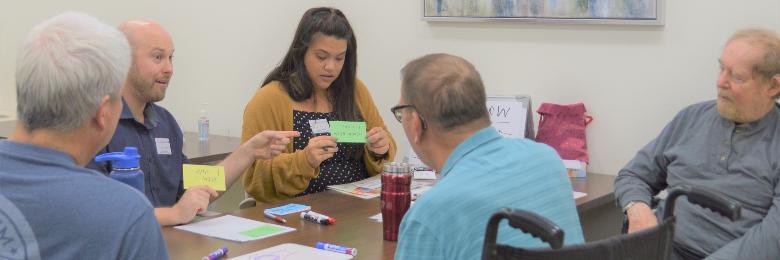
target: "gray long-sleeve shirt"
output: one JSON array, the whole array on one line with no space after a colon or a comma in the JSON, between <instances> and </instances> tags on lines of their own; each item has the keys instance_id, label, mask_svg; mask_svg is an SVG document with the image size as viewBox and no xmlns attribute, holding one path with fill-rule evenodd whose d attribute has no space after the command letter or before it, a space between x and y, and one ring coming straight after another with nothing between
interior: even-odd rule
<instances>
[{"instance_id":1,"label":"gray long-sleeve shirt","mask_svg":"<svg viewBox=\"0 0 780 260\"><path fill-rule=\"evenodd\" d=\"M780 259L780 156L780 106L776 106L763 118L756 122L738 125L720 116L713 100L690 106L681 111L664 129L658 137L643 148L619 173L615 183L615 193L619 206L623 207L631 201L642 201L649 204L651 197L666 188L684 184L694 185L715 190L742 204L742 216L739 220L732 222L716 213L689 203L686 199L679 199L674 213L677 218L675 244L703 255L710 255L708 259Z\"/></svg>"}]
</instances>

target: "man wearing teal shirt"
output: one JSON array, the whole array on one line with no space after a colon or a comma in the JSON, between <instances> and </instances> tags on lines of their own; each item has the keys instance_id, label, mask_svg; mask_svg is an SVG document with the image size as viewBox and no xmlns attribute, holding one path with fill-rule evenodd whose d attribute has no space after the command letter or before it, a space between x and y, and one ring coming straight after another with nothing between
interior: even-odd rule
<instances>
[{"instance_id":1,"label":"man wearing teal shirt","mask_svg":"<svg viewBox=\"0 0 780 260\"><path fill-rule=\"evenodd\" d=\"M565 244L583 243L583 236L569 180L561 160L551 147L525 139L511 139L502 137L490 124L485 92L479 73L468 61L455 56L444 54L431 54L412 61L403 68L401 99L398 105L391 109L396 118L400 122L413 149L423 162L442 174L438 184L419 198L402 220L395 258L400 259L480 259L486 226L491 215L502 207L517 208L532 211L549 219L565 231ZM498 242L518 247L542 247L547 246L539 240L503 224L500 228Z\"/></svg>"}]
</instances>

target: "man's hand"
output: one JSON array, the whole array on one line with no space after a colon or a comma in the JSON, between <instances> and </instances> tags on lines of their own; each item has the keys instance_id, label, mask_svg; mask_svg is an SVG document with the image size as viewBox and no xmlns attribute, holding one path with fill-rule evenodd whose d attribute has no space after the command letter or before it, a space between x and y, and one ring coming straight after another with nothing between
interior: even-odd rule
<instances>
[{"instance_id":1,"label":"man's hand","mask_svg":"<svg viewBox=\"0 0 780 260\"><path fill-rule=\"evenodd\" d=\"M177 224L187 223L193 219L197 213L203 212L207 210L209 204L210 198L215 198L219 195L215 190L205 185L197 185L199 186L194 186L187 189L177 203L172 208L175 214L174 219Z\"/></svg>"},{"instance_id":2,"label":"man's hand","mask_svg":"<svg viewBox=\"0 0 780 260\"><path fill-rule=\"evenodd\" d=\"M383 128L379 127L374 127L367 132L367 146L370 151L377 155L384 155L389 151L390 147L390 138L388 133Z\"/></svg>"},{"instance_id":3,"label":"man's hand","mask_svg":"<svg viewBox=\"0 0 780 260\"><path fill-rule=\"evenodd\" d=\"M631 233L653 227L657 225L657 219L651 208L645 203L637 202L627 210L626 213L629 223L628 229L627 233Z\"/></svg>"},{"instance_id":4,"label":"man's hand","mask_svg":"<svg viewBox=\"0 0 780 260\"><path fill-rule=\"evenodd\" d=\"M260 159L271 159L280 154L291 140L291 138L297 137L301 134L296 131L262 131L254 136L246 142L247 149L252 151L250 153L254 158L255 160Z\"/></svg>"}]
</instances>

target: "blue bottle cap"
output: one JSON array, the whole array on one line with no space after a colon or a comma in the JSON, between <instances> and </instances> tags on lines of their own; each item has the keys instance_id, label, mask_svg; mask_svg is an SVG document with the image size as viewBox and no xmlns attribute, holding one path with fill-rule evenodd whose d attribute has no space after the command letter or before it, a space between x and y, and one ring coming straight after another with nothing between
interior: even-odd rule
<instances>
[{"instance_id":1,"label":"blue bottle cap","mask_svg":"<svg viewBox=\"0 0 780 260\"><path fill-rule=\"evenodd\" d=\"M108 161L112 161L112 168L139 168L139 160L141 156L139 155L136 147L129 146L125 147L123 152L119 152L107 153L99 155L94 158L96 162Z\"/></svg>"}]
</instances>

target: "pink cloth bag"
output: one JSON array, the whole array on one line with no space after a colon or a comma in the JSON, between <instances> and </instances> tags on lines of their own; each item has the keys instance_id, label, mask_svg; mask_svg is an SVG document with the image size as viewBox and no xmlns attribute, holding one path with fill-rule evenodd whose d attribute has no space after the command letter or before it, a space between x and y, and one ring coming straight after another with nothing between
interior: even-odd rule
<instances>
[{"instance_id":1,"label":"pink cloth bag","mask_svg":"<svg viewBox=\"0 0 780 260\"><path fill-rule=\"evenodd\" d=\"M586 126L592 121L592 117L586 115L586 110L584 104L580 103L565 105L546 103L542 103L536 112L540 114L538 132L535 139L537 142L544 143L554 148L563 159L568 160L578 160L586 163L590 162L588 157L585 130Z\"/></svg>"}]
</instances>

